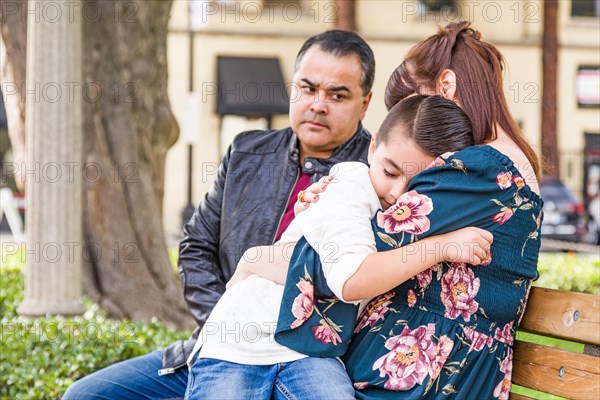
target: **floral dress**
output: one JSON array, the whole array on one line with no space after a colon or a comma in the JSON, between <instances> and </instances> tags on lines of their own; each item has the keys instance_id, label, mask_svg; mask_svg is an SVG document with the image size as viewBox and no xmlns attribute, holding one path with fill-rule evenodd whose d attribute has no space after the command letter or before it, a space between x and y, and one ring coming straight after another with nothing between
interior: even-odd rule
<instances>
[{"instance_id":1,"label":"floral dress","mask_svg":"<svg viewBox=\"0 0 600 400\"><path fill-rule=\"evenodd\" d=\"M511 382L514 335L524 311L532 281L536 279L543 201L526 184L510 159L490 146L475 146L439 157L428 169L413 178L408 191L387 212L380 212L372 221L378 251L390 250L416 241L422 238L470 226L486 229L494 235L490 260L478 266L460 263L441 263L421 273L392 290L373 299L358 316L357 325L352 320L356 310L348 310L352 305L338 302L324 286L318 258L308 256L306 246L297 246L293 255L279 318L276 341L300 351L322 347L311 355L331 356L341 352L358 399L409 399L432 398L439 399L508 398Z\"/></svg>"}]
</instances>

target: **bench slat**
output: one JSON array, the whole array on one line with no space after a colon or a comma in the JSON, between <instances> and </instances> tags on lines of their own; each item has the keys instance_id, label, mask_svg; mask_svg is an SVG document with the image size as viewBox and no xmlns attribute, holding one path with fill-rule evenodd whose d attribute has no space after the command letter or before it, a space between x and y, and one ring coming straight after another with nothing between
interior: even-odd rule
<instances>
[{"instance_id":1,"label":"bench slat","mask_svg":"<svg viewBox=\"0 0 600 400\"><path fill-rule=\"evenodd\" d=\"M542 288L532 287L525 314L518 329L522 330L581 343L600 345L600 296Z\"/></svg>"},{"instance_id":2,"label":"bench slat","mask_svg":"<svg viewBox=\"0 0 600 400\"><path fill-rule=\"evenodd\" d=\"M600 359L589 355L574 353L550 347L517 341L514 347L514 352L512 382L515 384L548 393L573 399L581 399L600 398Z\"/></svg>"},{"instance_id":3,"label":"bench slat","mask_svg":"<svg viewBox=\"0 0 600 400\"><path fill-rule=\"evenodd\" d=\"M510 395L509 399L512 400L532 400L532 398L530 397L525 396L513 393L510 393Z\"/></svg>"}]
</instances>

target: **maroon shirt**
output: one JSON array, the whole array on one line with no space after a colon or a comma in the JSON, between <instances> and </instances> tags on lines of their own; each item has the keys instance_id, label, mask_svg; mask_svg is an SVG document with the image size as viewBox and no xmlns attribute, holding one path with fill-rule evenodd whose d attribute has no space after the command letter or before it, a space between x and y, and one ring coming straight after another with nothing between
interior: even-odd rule
<instances>
[{"instance_id":1,"label":"maroon shirt","mask_svg":"<svg viewBox=\"0 0 600 400\"><path fill-rule=\"evenodd\" d=\"M309 187L311 183L311 179L312 175L304 173L300 171L299 177L291 193L288 203L288 205L285 211L278 231L275 240L277 241L281 238L282 234L289 225L294 218L294 206L297 200L297 196L300 191L305 189Z\"/></svg>"}]
</instances>

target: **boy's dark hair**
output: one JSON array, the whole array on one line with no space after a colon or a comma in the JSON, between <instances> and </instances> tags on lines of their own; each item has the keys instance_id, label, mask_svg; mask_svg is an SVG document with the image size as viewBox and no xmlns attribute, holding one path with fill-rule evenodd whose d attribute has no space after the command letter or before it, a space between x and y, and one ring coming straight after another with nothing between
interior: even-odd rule
<instances>
[{"instance_id":1,"label":"boy's dark hair","mask_svg":"<svg viewBox=\"0 0 600 400\"><path fill-rule=\"evenodd\" d=\"M468 117L459 106L452 101L436 95L435 96L415 95L404 99L395 105L389 112L383 122L377 135L377 145L388 142L391 130L400 126L405 134L427 153L433 156L437 156L450 151L459 151L466 147L474 145L473 131Z\"/></svg>"},{"instance_id":2,"label":"boy's dark hair","mask_svg":"<svg viewBox=\"0 0 600 400\"><path fill-rule=\"evenodd\" d=\"M354 55L358 56L360 60L362 72L361 79L361 87L364 95L367 95L371 90L373 84L375 73L375 59L372 50L365 40L357 34L353 32L340 30L328 30L309 38L302 46L296 58L295 69L297 70L304 55L313 45L318 45L321 51L332 54L337 57L342 57Z\"/></svg>"}]
</instances>

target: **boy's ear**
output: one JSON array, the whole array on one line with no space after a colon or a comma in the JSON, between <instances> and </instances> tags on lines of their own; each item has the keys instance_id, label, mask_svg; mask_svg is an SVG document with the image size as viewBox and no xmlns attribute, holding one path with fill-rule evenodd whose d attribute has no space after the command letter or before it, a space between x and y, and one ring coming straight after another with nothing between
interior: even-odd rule
<instances>
[{"instance_id":1,"label":"boy's ear","mask_svg":"<svg viewBox=\"0 0 600 400\"><path fill-rule=\"evenodd\" d=\"M440 95L446 98L456 102L457 101L456 94L457 83L456 80L456 75L453 70L448 69L444 69L438 78L436 84L436 94Z\"/></svg>"},{"instance_id":2,"label":"boy's ear","mask_svg":"<svg viewBox=\"0 0 600 400\"><path fill-rule=\"evenodd\" d=\"M368 152L368 160L369 166L372 162L372 160L374 152L376 147L377 133L373 133L372 136L369 147Z\"/></svg>"}]
</instances>

